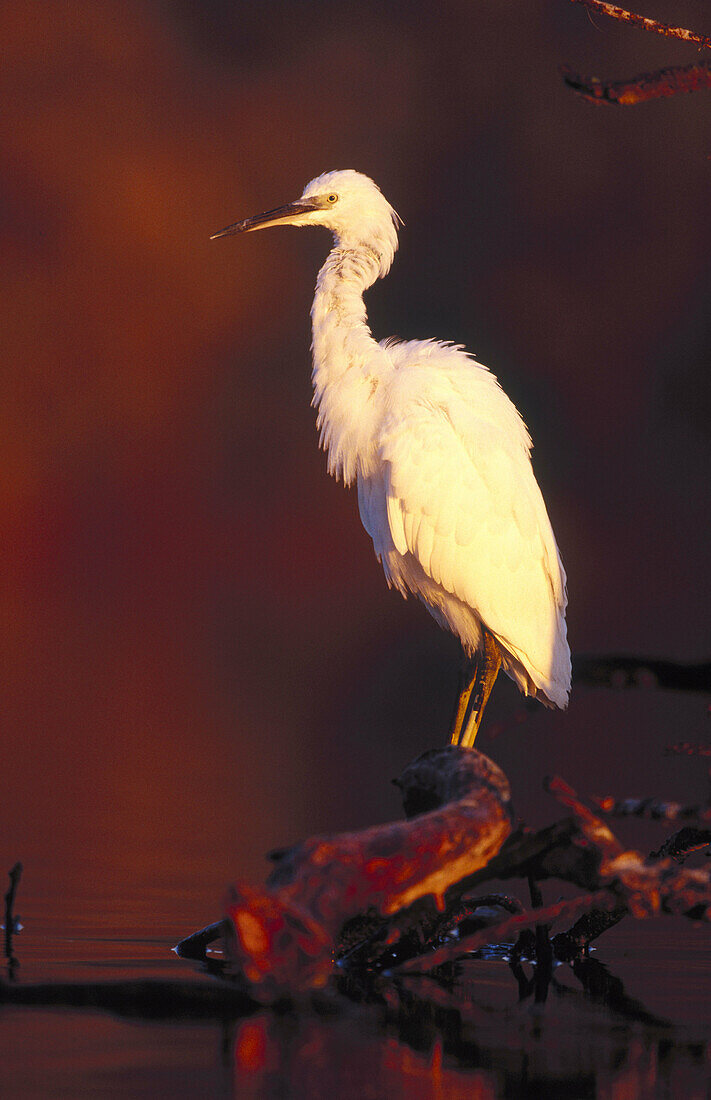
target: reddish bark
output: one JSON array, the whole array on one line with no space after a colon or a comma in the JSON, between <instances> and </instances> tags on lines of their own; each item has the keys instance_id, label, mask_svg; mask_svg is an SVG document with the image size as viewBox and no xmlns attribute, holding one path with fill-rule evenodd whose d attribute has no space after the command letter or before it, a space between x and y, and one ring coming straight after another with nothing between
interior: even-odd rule
<instances>
[{"instance_id":1,"label":"reddish bark","mask_svg":"<svg viewBox=\"0 0 711 1100\"><path fill-rule=\"evenodd\" d=\"M690 92L711 86L711 63L700 62L695 64L669 67L649 73L644 73L626 80L614 81L603 81L598 78L581 76L566 66L561 69L565 83L580 96L593 103L628 106L658 98Z\"/></svg>"},{"instance_id":2,"label":"reddish bark","mask_svg":"<svg viewBox=\"0 0 711 1100\"><path fill-rule=\"evenodd\" d=\"M250 997L267 1002L327 984L337 951L349 967L408 973L432 969L490 943L504 941L535 925L534 949L542 976L549 972L552 951L548 925L563 919L577 921L569 932L556 936L552 946L559 958L575 958L591 940L628 914L641 918L672 912L697 920L711 920L711 875L706 871L682 869L672 858L644 858L639 852L626 850L607 826L559 776L547 781L548 790L575 816L535 833L522 829L512 834L508 783L498 768L476 750L453 747L425 754L404 772L399 782L412 819L345 834L312 838L275 856L276 865L265 887L240 884L230 896L225 923L213 926L225 939L231 970L248 984ZM554 876L584 889L583 896L545 907L534 885L535 908L523 912L519 903L502 895L472 896L473 888L488 880L515 877L536 881ZM188 951L199 942L203 947L206 929L187 940ZM491 907L510 910L505 919L496 919Z\"/></svg>"},{"instance_id":3,"label":"reddish bark","mask_svg":"<svg viewBox=\"0 0 711 1100\"><path fill-rule=\"evenodd\" d=\"M703 61L696 64L669 67L621 81L603 81L596 77L583 77L566 66L561 71L567 85L588 101L600 104L631 105L662 97L668 97L711 86L711 63ZM605 0L572 0L621 22L625 22L652 33L693 43L711 49L711 38L681 27L668 25L631 12ZM622 658L620 667L634 671L634 659ZM668 662L649 662L664 671L675 666ZM698 667L708 680L709 665ZM648 669L644 666L640 671L644 673Z\"/></svg>"},{"instance_id":4,"label":"reddish bark","mask_svg":"<svg viewBox=\"0 0 711 1100\"><path fill-rule=\"evenodd\" d=\"M604 0L572 0L572 2L581 3L589 9L602 13L621 22L627 22L641 29L657 34L695 43L711 49L711 39L684 28L668 25L646 17L638 15Z\"/></svg>"},{"instance_id":5,"label":"reddish bark","mask_svg":"<svg viewBox=\"0 0 711 1100\"><path fill-rule=\"evenodd\" d=\"M451 885L485 867L510 833L512 816L508 783L497 765L475 750L450 747L425 754L405 771L398 781L409 812L428 810L408 821L377 826L357 832L311 838L277 855L276 864L265 889L239 884L228 902L227 917L231 927L227 945L236 970L245 975L261 999L273 999L284 989L312 988L323 985L331 971L333 954L340 930L352 918L367 911L383 919L428 896L442 910L444 894Z\"/></svg>"}]
</instances>

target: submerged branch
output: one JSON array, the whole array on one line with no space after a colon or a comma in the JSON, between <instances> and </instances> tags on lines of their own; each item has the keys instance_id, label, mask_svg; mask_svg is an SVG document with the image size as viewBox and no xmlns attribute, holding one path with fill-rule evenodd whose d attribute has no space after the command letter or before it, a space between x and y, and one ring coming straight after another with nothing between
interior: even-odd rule
<instances>
[{"instance_id":1,"label":"submerged branch","mask_svg":"<svg viewBox=\"0 0 711 1100\"><path fill-rule=\"evenodd\" d=\"M174 950L178 957L202 960L206 958L207 949L211 943L225 938L229 930L228 922L223 920L212 923L184 938L175 946Z\"/></svg>"},{"instance_id":2,"label":"submerged branch","mask_svg":"<svg viewBox=\"0 0 711 1100\"><path fill-rule=\"evenodd\" d=\"M605 889L551 905L516 914L468 936L461 937L455 942L445 945L427 954L405 962L397 968L397 975L411 973L427 973L446 963L493 943L513 942L520 931L539 925L549 926L562 920L571 920L590 910L611 910L617 907L619 901L610 890Z\"/></svg>"}]
</instances>

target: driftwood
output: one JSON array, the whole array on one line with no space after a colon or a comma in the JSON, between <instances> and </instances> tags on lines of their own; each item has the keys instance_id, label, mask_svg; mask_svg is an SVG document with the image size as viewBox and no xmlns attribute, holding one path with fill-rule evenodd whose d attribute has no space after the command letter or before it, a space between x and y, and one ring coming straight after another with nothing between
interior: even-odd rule
<instances>
[{"instance_id":1,"label":"driftwood","mask_svg":"<svg viewBox=\"0 0 711 1100\"><path fill-rule=\"evenodd\" d=\"M456 746L426 754L407 768L398 781L410 819L346 834L313 838L273 855L274 868L265 887L241 884L229 898L226 917L183 939L176 949L182 957L201 960L208 973L228 981L64 983L16 983L12 955L7 953L9 982L0 982L0 1003L105 1008L118 1013L153 1018L195 1017L227 1019L250 1014L259 1005L305 998L332 1011L339 993L384 1005L394 1020L407 1015L463 1012L471 1023L478 1010L465 999L456 981L461 961L494 958L507 961L521 997L544 1001L550 988L560 992L553 966L556 960L568 963L588 996L601 1001L622 1017L663 1024L625 994L621 982L586 953L591 942L621 920L679 913L695 921L711 920L711 877L708 871L680 867L687 855L710 842L711 830L702 825L684 825L647 858L624 847L594 807L557 776L547 781L547 788L566 811L566 817L537 832L515 823L506 778L497 766L477 751ZM539 883L554 878L577 887L578 895L545 905ZM528 908L513 894L500 892L500 880L528 883L532 903ZM13 920L15 873L5 908ZM219 939L223 950L211 953L209 946ZM466 980L476 982L476 963Z\"/></svg>"},{"instance_id":2,"label":"driftwood","mask_svg":"<svg viewBox=\"0 0 711 1100\"><path fill-rule=\"evenodd\" d=\"M336 973L389 980L427 973L436 975L461 958L475 956L489 945L505 945L514 973L522 956L537 962L536 999L544 999L554 958L570 962L583 957L591 941L628 915L639 918L678 913L696 921L711 920L711 877L708 871L682 868L683 857L706 840L704 830L675 836L648 858L623 846L603 819L558 776L547 781L547 789L568 812L568 817L536 832L521 826L514 829L508 782L495 764L475 750L452 746L426 754L408 767L398 782L410 820L339 835L313 838L275 855L275 866L264 888L241 883L230 897L225 920L196 933L177 946L179 954L200 958L209 942L219 937L224 944L224 972L243 983L256 1001L266 1003L326 986ZM531 887L532 908L509 895L477 892L485 882L526 879ZM537 883L553 877L581 889L579 896L545 906Z\"/></svg>"},{"instance_id":3,"label":"driftwood","mask_svg":"<svg viewBox=\"0 0 711 1100\"><path fill-rule=\"evenodd\" d=\"M419 815L410 823L398 822L350 833L312 838L275 855L275 866L264 889L241 883L234 888L227 905L227 952L233 970L246 977L258 999L271 1000L288 990L323 987L332 975L334 949L346 924L362 916L372 929L426 897L438 912L445 909L444 898L450 886L486 867L512 830L509 784L500 769L481 753L452 747L424 754L398 780L407 813ZM398 925L394 920L391 935L395 936Z\"/></svg>"}]
</instances>

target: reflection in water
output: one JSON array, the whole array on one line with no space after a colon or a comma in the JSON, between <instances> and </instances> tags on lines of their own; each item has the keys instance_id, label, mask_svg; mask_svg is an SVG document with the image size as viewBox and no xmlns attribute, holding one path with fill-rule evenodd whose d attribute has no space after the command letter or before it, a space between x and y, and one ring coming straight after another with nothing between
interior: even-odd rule
<instances>
[{"instance_id":1,"label":"reflection in water","mask_svg":"<svg viewBox=\"0 0 711 1100\"><path fill-rule=\"evenodd\" d=\"M337 988L296 1004L260 1010L219 977L213 960L209 975L176 958L168 965L166 944L155 943L153 966L164 963L163 977L136 978L138 941L123 941L124 956L111 964L106 961L121 941L102 942L104 963L95 964L98 981L72 981L5 986L0 1052L11 1095L52 1095L52 1087L72 1096L107 1094L119 1084L124 1095L186 1097L198 1094L243 1097L432 1097L562 1097L587 1098L704 1097L711 1079L709 1046L691 1030L661 1019L626 991L622 980L594 957L554 967L544 1003L536 1000L535 970L526 960L512 968L501 953L460 961L439 979L428 976L360 981L352 974L340 976ZM34 1034L60 1036L62 1041L39 1044L31 1069L16 1038ZM120 980L110 980L112 965L119 965ZM650 979L657 960L650 956ZM41 1077L44 1090L33 1087Z\"/></svg>"},{"instance_id":2,"label":"reflection in water","mask_svg":"<svg viewBox=\"0 0 711 1100\"><path fill-rule=\"evenodd\" d=\"M600 1097L705 1096L708 1080L709 1048L656 1019L624 993L623 983L594 960L586 960L585 982L596 985L596 996L570 986L570 968L558 968L545 1007L516 1001L516 989L502 964L465 963L448 990L430 979L411 980L388 993L361 990L359 994L370 1002L367 1012L342 1002L340 1010L274 1013L265 1010L235 1025L231 1051L234 1093L240 1096L380 1096L389 1095L467 1097ZM349 993L359 995L351 982Z\"/></svg>"}]
</instances>

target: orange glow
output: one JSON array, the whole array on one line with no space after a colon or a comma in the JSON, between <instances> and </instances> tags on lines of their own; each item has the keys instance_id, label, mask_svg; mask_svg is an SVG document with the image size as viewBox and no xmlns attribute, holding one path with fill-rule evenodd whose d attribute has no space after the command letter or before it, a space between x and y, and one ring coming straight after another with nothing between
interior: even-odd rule
<instances>
[{"instance_id":1,"label":"orange glow","mask_svg":"<svg viewBox=\"0 0 711 1100\"><path fill-rule=\"evenodd\" d=\"M269 940L264 929L257 919L251 913L241 910L236 910L232 908L229 913L234 923L245 951L251 955L265 955L269 950Z\"/></svg>"},{"instance_id":2,"label":"orange glow","mask_svg":"<svg viewBox=\"0 0 711 1100\"><path fill-rule=\"evenodd\" d=\"M256 1073L264 1068L266 1060L267 1049L266 1020L263 1018L256 1021L246 1021L239 1027L235 1041L234 1049L235 1065L240 1072L247 1073Z\"/></svg>"}]
</instances>

